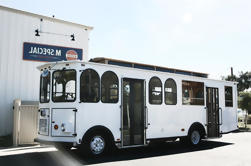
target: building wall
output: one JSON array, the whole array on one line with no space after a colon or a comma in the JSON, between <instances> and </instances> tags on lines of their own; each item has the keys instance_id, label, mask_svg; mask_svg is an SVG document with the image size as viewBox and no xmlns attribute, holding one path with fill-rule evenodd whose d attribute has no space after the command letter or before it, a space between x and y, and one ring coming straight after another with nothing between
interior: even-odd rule
<instances>
[{"instance_id":1,"label":"building wall","mask_svg":"<svg viewBox=\"0 0 251 166\"><path fill-rule=\"evenodd\" d=\"M27 61L23 60L23 43L27 42L61 46L77 48L83 48L83 60L88 61L88 40L89 32L93 28L77 24L71 23L56 19L37 15L35 14L24 12L13 9L2 7L0 5L0 18L1 22L0 31L0 100L0 136L11 134L13 125L13 100L18 98L22 100L26 100L37 101L39 97L39 80L40 74L36 67L44 63L44 62ZM35 36L35 29L50 33L40 33L40 36ZM71 41L70 37L65 35L70 35L75 34L75 41ZM63 35L57 35L52 33L63 34ZM40 21L42 17L43 21Z\"/></svg>"}]
</instances>

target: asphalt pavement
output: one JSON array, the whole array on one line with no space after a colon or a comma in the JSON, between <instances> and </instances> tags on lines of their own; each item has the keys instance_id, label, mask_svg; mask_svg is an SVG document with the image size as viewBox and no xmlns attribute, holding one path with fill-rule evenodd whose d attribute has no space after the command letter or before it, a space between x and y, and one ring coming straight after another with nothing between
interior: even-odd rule
<instances>
[{"instance_id":1,"label":"asphalt pavement","mask_svg":"<svg viewBox=\"0 0 251 166\"><path fill-rule=\"evenodd\" d=\"M62 152L51 146L42 146L38 145L34 146L28 146L5 148L0 148L0 166L73 166L88 165L131 166L163 165L177 166L181 165L206 166L251 166L251 132L238 132L234 133L225 134L222 138L203 141L199 147L193 148L182 144L178 142L169 142L148 147L135 148L118 150L111 154L97 158L86 158L76 149L74 149L69 152Z\"/></svg>"}]
</instances>

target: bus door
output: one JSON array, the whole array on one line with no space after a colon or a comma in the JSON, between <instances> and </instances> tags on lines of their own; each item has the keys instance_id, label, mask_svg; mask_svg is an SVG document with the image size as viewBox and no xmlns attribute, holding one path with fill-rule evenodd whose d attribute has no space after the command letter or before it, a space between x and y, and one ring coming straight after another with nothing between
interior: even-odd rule
<instances>
[{"instance_id":1,"label":"bus door","mask_svg":"<svg viewBox=\"0 0 251 166\"><path fill-rule=\"evenodd\" d=\"M218 137L222 136L220 134L220 126L222 121L221 119L220 121L220 116L222 120L222 109L219 106L219 93L218 88L208 87L206 89L206 97L207 115L207 134L208 138Z\"/></svg>"},{"instance_id":2,"label":"bus door","mask_svg":"<svg viewBox=\"0 0 251 166\"><path fill-rule=\"evenodd\" d=\"M122 81L122 90L121 117L122 122L121 126L122 142L122 146L143 145L145 144L145 82L146 81L137 79L123 78Z\"/></svg>"}]
</instances>

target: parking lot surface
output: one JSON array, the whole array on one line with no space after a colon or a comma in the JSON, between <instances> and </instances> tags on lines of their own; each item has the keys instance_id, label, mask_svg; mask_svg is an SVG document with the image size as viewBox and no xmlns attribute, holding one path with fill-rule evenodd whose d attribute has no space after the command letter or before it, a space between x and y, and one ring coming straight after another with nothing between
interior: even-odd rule
<instances>
[{"instance_id":1,"label":"parking lot surface","mask_svg":"<svg viewBox=\"0 0 251 166\"><path fill-rule=\"evenodd\" d=\"M0 166L67 166L91 165L122 166L129 166L166 165L177 166L181 165L206 166L249 166L251 165L251 132L239 132L223 135L222 138L203 141L199 147L193 148L183 145L178 142L166 143L148 147L135 148L119 150L112 154L98 158L87 158L82 156L76 149L69 152L61 152L51 146L28 146L8 148L0 148Z\"/></svg>"}]
</instances>

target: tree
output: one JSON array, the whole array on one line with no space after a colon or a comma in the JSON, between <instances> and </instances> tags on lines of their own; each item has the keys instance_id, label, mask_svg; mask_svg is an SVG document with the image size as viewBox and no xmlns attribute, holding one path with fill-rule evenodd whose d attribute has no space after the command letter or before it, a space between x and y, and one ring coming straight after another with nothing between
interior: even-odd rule
<instances>
[{"instance_id":1,"label":"tree","mask_svg":"<svg viewBox=\"0 0 251 166\"><path fill-rule=\"evenodd\" d=\"M237 78L234 74L233 76L229 75L227 77L223 77L224 80L229 81L237 81Z\"/></svg>"},{"instance_id":2,"label":"tree","mask_svg":"<svg viewBox=\"0 0 251 166\"><path fill-rule=\"evenodd\" d=\"M241 110L245 110L249 113L247 114L251 114L251 93L249 92L242 92L240 93L239 104L239 108L243 109Z\"/></svg>"},{"instance_id":3,"label":"tree","mask_svg":"<svg viewBox=\"0 0 251 166\"><path fill-rule=\"evenodd\" d=\"M238 87L238 92L241 92L247 89L251 88L251 72L240 72L239 76L232 75L234 76L228 75L227 77L223 77L223 79L225 79L227 81L234 81L238 82L237 89Z\"/></svg>"},{"instance_id":4,"label":"tree","mask_svg":"<svg viewBox=\"0 0 251 166\"><path fill-rule=\"evenodd\" d=\"M247 111L247 115L246 113L244 120L245 126L246 129L247 125L248 115L249 114L251 113L251 93L249 92L241 92L239 96L238 107L242 109L242 110L246 110Z\"/></svg>"},{"instance_id":5,"label":"tree","mask_svg":"<svg viewBox=\"0 0 251 166\"><path fill-rule=\"evenodd\" d=\"M249 89L251 86L251 73L249 72L245 72L244 74L242 71L237 79L238 85L238 91L240 92L246 90L244 89Z\"/></svg>"}]
</instances>

